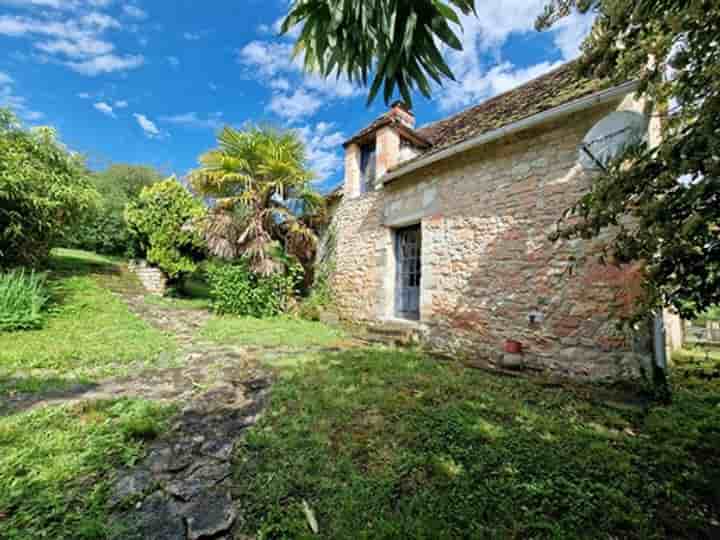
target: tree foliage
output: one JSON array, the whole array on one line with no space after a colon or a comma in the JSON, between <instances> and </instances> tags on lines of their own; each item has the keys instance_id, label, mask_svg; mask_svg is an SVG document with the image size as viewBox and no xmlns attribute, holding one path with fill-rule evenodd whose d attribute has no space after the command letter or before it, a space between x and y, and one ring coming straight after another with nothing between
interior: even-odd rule
<instances>
[{"instance_id":1,"label":"tree foliage","mask_svg":"<svg viewBox=\"0 0 720 540\"><path fill-rule=\"evenodd\" d=\"M649 100L662 121L662 137L659 145L645 144L631 148L609 168L607 173L594 180L592 190L570 211L579 221L563 224L557 236L567 238L592 238L611 226L620 232L607 246L608 255L620 263L636 260L644 261L645 296L636 316L671 304L688 320L720 300L720 39L720 7L714 0L601 0L589 1L557 0L550 4L536 25L543 29L574 9L595 11L597 15L592 33L584 43L580 69L588 76L609 77L618 83L633 79L640 80L639 95Z\"/></svg>"},{"instance_id":2,"label":"tree foliage","mask_svg":"<svg viewBox=\"0 0 720 540\"><path fill-rule=\"evenodd\" d=\"M197 270L197 263L204 257L204 242L196 224L203 219L206 213L204 205L173 177L161 182L143 188L137 201L129 203L125 212L125 218L136 247L137 255L142 256L163 270L171 278L176 280Z\"/></svg>"},{"instance_id":3,"label":"tree foliage","mask_svg":"<svg viewBox=\"0 0 720 540\"><path fill-rule=\"evenodd\" d=\"M208 266L207 273L214 310L218 313L262 318L280 315L287 312L297 294L297 288L302 278L303 270L299 263L290 264L287 272L270 274L265 276L252 272L244 260L231 262L214 262Z\"/></svg>"},{"instance_id":4,"label":"tree foliage","mask_svg":"<svg viewBox=\"0 0 720 540\"><path fill-rule=\"evenodd\" d=\"M105 254L117 255L127 253L131 243L130 233L124 217L124 212L126 205L137 200L143 188L162 180L160 173L152 167L123 164L113 164L105 170L92 174L91 179L100 195L101 201L97 212L89 216L77 229L73 235L73 246Z\"/></svg>"},{"instance_id":5,"label":"tree foliage","mask_svg":"<svg viewBox=\"0 0 720 540\"><path fill-rule=\"evenodd\" d=\"M283 33L300 24L302 28L294 53L303 57L306 69L318 72L327 77L334 74L347 76L351 81L358 81L367 87L371 73L375 73L370 89L368 103L372 102L384 84L384 99L388 103L396 88L408 104L412 104L412 90L417 89L427 97L432 93L430 79L441 85L443 78L455 79L441 52L442 45L461 51L462 45L455 32L461 25L457 10L466 14L474 10L474 0L368 0L360 1L338 0L295 0L282 26Z\"/></svg>"},{"instance_id":6,"label":"tree foliage","mask_svg":"<svg viewBox=\"0 0 720 540\"><path fill-rule=\"evenodd\" d=\"M208 217L205 228L207 243L212 254L227 259L246 257L253 272L267 275L286 266L278 262L275 255L278 244L289 254L297 258L306 268L312 265L317 247L317 238L313 228L313 221L322 208L322 198L310 188L311 173L307 170L304 146L295 131L282 131L265 127L251 127L242 132L226 127L218 137L219 147L200 157L201 167L190 174L192 186L199 194L215 199L215 206Z\"/></svg>"},{"instance_id":7,"label":"tree foliage","mask_svg":"<svg viewBox=\"0 0 720 540\"><path fill-rule=\"evenodd\" d=\"M97 203L97 193L90 182L81 156L69 152L58 140L53 128L44 127L27 130L22 128L13 114L8 110L0 109L0 266L6 266L42 263L47 257L51 248L59 244L87 212L91 211Z\"/></svg>"}]
</instances>

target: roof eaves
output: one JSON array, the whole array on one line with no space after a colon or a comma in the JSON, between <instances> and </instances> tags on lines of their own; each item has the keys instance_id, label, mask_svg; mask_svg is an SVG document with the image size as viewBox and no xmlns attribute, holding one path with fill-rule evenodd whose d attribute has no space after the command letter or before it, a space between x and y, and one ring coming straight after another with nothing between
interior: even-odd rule
<instances>
[{"instance_id":1,"label":"roof eaves","mask_svg":"<svg viewBox=\"0 0 720 540\"><path fill-rule=\"evenodd\" d=\"M402 163L386 174L382 180L385 185L409 173L452 156L458 153L472 149L551 120L557 118L594 107L635 91L639 85L639 81L629 81L629 82L582 97L545 111L540 112L481 134L471 138L434 151L432 150L413 159Z\"/></svg>"}]
</instances>

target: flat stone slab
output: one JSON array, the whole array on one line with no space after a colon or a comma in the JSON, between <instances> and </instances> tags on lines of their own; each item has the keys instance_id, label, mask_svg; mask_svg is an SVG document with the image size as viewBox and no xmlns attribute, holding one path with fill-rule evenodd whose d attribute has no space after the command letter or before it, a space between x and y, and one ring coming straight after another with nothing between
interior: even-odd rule
<instances>
[{"instance_id":1,"label":"flat stone slab","mask_svg":"<svg viewBox=\"0 0 720 540\"><path fill-rule=\"evenodd\" d=\"M231 475L231 468L229 462L217 462L202 462L190 472L186 475L178 475L171 481L164 485L164 489L169 493L185 501L189 501L210 490L215 486Z\"/></svg>"},{"instance_id":2,"label":"flat stone slab","mask_svg":"<svg viewBox=\"0 0 720 540\"><path fill-rule=\"evenodd\" d=\"M121 473L112 491L110 502L111 506L116 506L129 499L141 496L148 492L153 485L154 481L150 471L141 468L134 470Z\"/></svg>"},{"instance_id":3,"label":"flat stone slab","mask_svg":"<svg viewBox=\"0 0 720 540\"><path fill-rule=\"evenodd\" d=\"M213 538L220 534L229 530L236 520L238 515L229 492L215 490L202 493L197 500L189 505L186 510L189 540L199 540L203 538Z\"/></svg>"},{"instance_id":4,"label":"flat stone slab","mask_svg":"<svg viewBox=\"0 0 720 540\"><path fill-rule=\"evenodd\" d=\"M187 540L185 522L178 512L175 504L159 492L155 492L144 501L132 513L127 515L124 525L126 526L114 540L139 540L143 539L164 540Z\"/></svg>"}]
</instances>

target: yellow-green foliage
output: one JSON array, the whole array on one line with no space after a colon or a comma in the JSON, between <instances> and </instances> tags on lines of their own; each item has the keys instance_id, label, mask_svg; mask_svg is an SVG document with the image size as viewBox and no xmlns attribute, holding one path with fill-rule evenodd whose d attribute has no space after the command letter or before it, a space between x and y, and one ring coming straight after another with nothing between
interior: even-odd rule
<instances>
[{"instance_id":1,"label":"yellow-green foliage","mask_svg":"<svg viewBox=\"0 0 720 540\"><path fill-rule=\"evenodd\" d=\"M22 129L14 116L5 109L0 109L0 266L9 267L18 264L36 263L45 259L51 250L97 202L97 194L88 178L81 158L67 151L57 139L54 131L50 128Z\"/></svg>"},{"instance_id":2,"label":"yellow-green foliage","mask_svg":"<svg viewBox=\"0 0 720 540\"><path fill-rule=\"evenodd\" d=\"M126 208L125 215L128 225L137 245L140 255L146 257L148 261L157 265L172 278L179 278L181 275L194 272L197 268L197 262L202 259L204 251L204 243L197 224L205 216L206 210L203 204L173 177L143 189L137 202L130 203Z\"/></svg>"},{"instance_id":3,"label":"yellow-green foliage","mask_svg":"<svg viewBox=\"0 0 720 540\"><path fill-rule=\"evenodd\" d=\"M43 321L43 316L42 312L47 302L48 298L45 288L45 281L44 276L21 269L0 274L0 331L24 330L37 328L41 326Z\"/></svg>"}]
</instances>

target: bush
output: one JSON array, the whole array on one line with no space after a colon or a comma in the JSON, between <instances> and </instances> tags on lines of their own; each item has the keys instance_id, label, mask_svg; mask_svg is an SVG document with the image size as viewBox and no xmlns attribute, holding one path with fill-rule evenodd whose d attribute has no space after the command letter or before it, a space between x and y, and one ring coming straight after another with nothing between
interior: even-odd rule
<instances>
[{"instance_id":1,"label":"bush","mask_svg":"<svg viewBox=\"0 0 720 540\"><path fill-rule=\"evenodd\" d=\"M298 307L298 312L299 316L307 320L318 321L322 313L330 309L333 303L333 293L331 283L331 277L335 270L336 238L336 231L334 226L330 226L323 236L321 248L319 252L319 259L316 264L315 271L315 280L309 294Z\"/></svg>"},{"instance_id":2,"label":"bush","mask_svg":"<svg viewBox=\"0 0 720 540\"><path fill-rule=\"evenodd\" d=\"M296 294L296 288L302 276L302 267L297 264L290 265L285 273L275 273L268 276L262 276L251 272L244 261L233 263L213 263L208 266L207 272L213 307L218 314L228 314L261 318L274 316L287 312L292 304Z\"/></svg>"},{"instance_id":3,"label":"bush","mask_svg":"<svg viewBox=\"0 0 720 540\"><path fill-rule=\"evenodd\" d=\"M0 331L10 331L35 329L41 327L43 323L43 316L42 312L47 303L48 299L45 288L45 279L42 275L20 269L0 274Z\"/></svg>"},{"instance_id":4,"label":"bush","mask_svg":"<svg viewBox=\"0 0 720 540\"><path fill-rule=\"evenodd\" d=\"M137 201L129 204L125 211L125 216L134 244L134 255L142 257L161 268L171 279L176 280L196 271L198 263L204 256L204 243L196 224L206 213L204 205L173 177L143 189Z\"/></svg>"},{"instance_id":5,"label":"bush","mask_svg":"<svg viewBox=\"0 0 720 540\"><path fill-rule=\"evenodd\" d=\"M87 172L81 157L68 151L57 139L53 129L45 127L28 130L22 129L17 120L8 110L0 108L0 268L41 263L47 259L51 249L64 241L66 237L86 215L97 206L98 195L88 178Z\"/></svg>"},{"instance_id":6,"label":"bush","mask_svg":"<svg viewBox=\"0 0 720 540\"><path fill-rule=\"evenodd\" d=\"M157 171L151 167L120 164L114 164L103 171L92 174L91 179L101 198L101 203L97 212L88 215L87 219L74 230L67 246L109 255L126 255L131 244L131 237L124 215L125 208L129 203L137 201L143 188L153 185L163 179Z\"/></svg>"}]
</instances>

